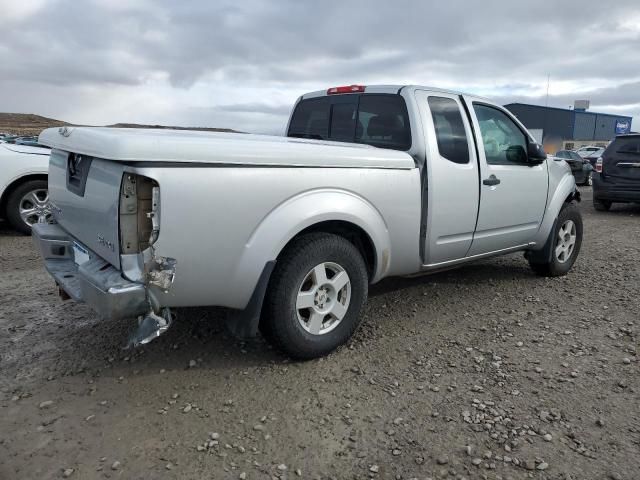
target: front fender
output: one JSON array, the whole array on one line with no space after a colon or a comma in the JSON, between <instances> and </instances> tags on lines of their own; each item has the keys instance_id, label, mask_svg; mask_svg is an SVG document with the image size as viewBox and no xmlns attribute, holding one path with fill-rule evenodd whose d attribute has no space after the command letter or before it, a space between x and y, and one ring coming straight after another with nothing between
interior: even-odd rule
<instances>
[{"instance_id":1,"label":"front fender","mask_svg":"<svg viewBox=\"0 0 640 480\"><path fill-rule=\"evenodd\" d=\"M316 224L327 221L344 221L356 225L366 232L374 245L376 262L375 269L372 281L376 281L384 275L390 265L390 240L388 228L381 214L369 201L350 191L335 189L318 189L303 192L281 203L268 213L256 227L245 245L234 276L239 285L255 281L259 276L266 263L275 260L289 241L303 230Z\"/></svg>"},{"instance_id":2,"label":"front fender","mask_svg":"<svg viewBox=\"0 0 640 480\"><path fill-rule=\"evenodd\" d=\"M555 221L564 203L567 201L575 200L580 201L580 195L575 183L575 179L571 173L565 173L554 186L550 183L550 189L546 209L541 226L534 240L536 244L535 250L543 248L552 229Z\"/></svg>"}]
</instances>

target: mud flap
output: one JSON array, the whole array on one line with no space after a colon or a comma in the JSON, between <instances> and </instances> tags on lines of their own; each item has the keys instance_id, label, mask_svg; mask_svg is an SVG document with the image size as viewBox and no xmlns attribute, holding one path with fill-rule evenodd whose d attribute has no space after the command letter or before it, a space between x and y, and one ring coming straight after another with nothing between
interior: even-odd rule
<instances>
[{"instance_id":1,"label":"mud flap","mask_svg":"<svg viewBox=\"0 0 640 480\"><path fill-rule=\"evenodd\" d=\"M273 260L266 263L251 297L245 309L243 310L234 310L229 312L225 320L225 324L228 331L235 337L239 339L245 339L254 337L257 335L263 301L265 296L271 274L277 261Z\"/></svg>"},{"instance_id":2,"label":"mud flap","mask_svg":"<svg viewBox=\"0 0 640 480\"><path fill-rule=\"evenodd\" d=\"M544 264L552 261L552 257L555 235L557 223L557 218L553 222L552 228L547 239L542 249L534 251L530 250L525 253L525 258L531 262L534 263Z\"/></svg>"}]
</instances>

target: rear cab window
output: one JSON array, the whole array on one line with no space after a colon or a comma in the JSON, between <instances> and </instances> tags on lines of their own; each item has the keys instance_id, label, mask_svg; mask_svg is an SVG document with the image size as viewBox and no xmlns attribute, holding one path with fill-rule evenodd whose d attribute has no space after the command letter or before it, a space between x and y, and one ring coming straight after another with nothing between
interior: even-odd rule
<instances>
[{"instance_id":1,"label":"rear cab window","mask_svg":"<svg viewBox=\"0 0 640 480\"><path fill-rule=\"evenodd\" d=\"M461 164L466 164L470 162L468 140L463 121L462 115L458 103L453 99L444 97L430 96L428 99L429 106L434 124L439 152L441 156L454 163Z\"/></svg>"},{"instance_id":2,"label":"rear cab window","mask_svg":"<svg viewBox=\"0 0 640 480\"><path fill-rule=\"evenodd\" d=\"M411 149L411 138L409 117L405 101L399 94L368 94L348 94L305 99L298 103L292 116L287 136L292 137L367 144L378 147L405 151Z\"/></svg>"}]
</instances>

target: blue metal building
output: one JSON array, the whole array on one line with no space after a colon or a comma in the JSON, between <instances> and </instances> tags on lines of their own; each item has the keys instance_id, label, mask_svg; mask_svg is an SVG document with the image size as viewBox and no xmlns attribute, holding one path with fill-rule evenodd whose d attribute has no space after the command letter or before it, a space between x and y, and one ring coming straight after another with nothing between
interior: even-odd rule
<instances>
[{"instance_id":1,"label":"blue metal building","mask_svg":"<svg viewBox=\"0 0 640 480\"><path fill-rule=\"evenodd\" d=\"M576 141L580 142L597 141L609 141L618 134L629 133L631 129L632 117L579 110L557 108L518 103L504 105L509 110L529 129L539 129L543 131L543 143L562 141Z\"/></svg>"}]
</instances>

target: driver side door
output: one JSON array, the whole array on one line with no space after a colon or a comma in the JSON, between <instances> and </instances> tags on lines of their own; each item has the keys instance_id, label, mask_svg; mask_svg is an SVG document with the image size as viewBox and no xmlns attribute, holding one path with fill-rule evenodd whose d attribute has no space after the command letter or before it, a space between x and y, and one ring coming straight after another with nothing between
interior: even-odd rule
<instances>
[{"instance_id":1,"label":"driver side door","mask_svg":"<svg viewBox=\"0 0 640 480\"><path fill-rule=\"evenodd\" d=\"M475 138L478 147L480 170L480 202L477 223L471 247L468 256L492 252L525 245L532 241L541 224L546 206L548 186L548 172L546 162L531 165L527 160L528 143L533 140L523 127L505 110L494 105L464 97L471 114Z\"/></svg>"}]
</instances>

